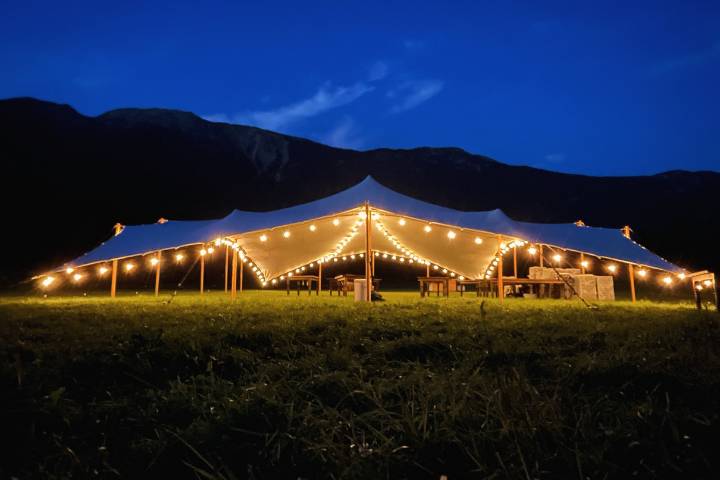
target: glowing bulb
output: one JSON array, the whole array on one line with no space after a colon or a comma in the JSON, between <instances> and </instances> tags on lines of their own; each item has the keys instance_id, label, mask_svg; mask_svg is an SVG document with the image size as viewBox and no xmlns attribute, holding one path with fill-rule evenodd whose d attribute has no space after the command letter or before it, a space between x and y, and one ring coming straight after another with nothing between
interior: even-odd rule
<instances>
[{"instance_id":1,"label":"glowing bulb","mask_svg":"<svg viewBox=\"0 0 720 480\"><path fill-rule=\"evenodd\" d=\"M287 231L287 230L283 232L283 237L285 238L289 238L291 235L290 231Z\"/></svg>"},{"instance_id":2,"label":"glowing bulb","mask_svg":"<svg viewBox=\"0 0 720 480\"><path fill-rule=\"evenodd\" d=\"M214 253L214 249L213 247L209 247L207 250L208 253L210 254Z\"/></svg>"},{"instance_id":3,"label":"glowing bulb","mask_svg":"<svg viewBox=\"0 0 720 480\"><path fill-rule=\"evenodd\" d=\"M405 226L406 224L406 220L404 218L400 218L398 222L400 226Z\"/></svg>"},{"instance_id":4,"label":"glowing bulb","mask_svg":"<svg viewBox=\"0 0 720 480\"><path fill-rule=\"evenodd\" d=\"M207 250L203 249L201 249L199 253L201 257L202 256L205 256L207 254Z\"/></svg>"},{"instance_id":5,"label":"glowing bulb","mask_svg":"<svg viewBox=\"0 0 720 480\"><path fill-rule=\"evenodd\" d=\"M47 288L48 287L53 283L55 279L51 276L47 276L42 282L42 286Z\"/></svg>"},{"instance_id":6,"label":"glowing bulb","mask_svg":"<svg viewBox=\"0 0 720 480\"><path fill-rule=\"evenodd\" d=\"M293 276L293 273L291 272L289 273L288 274L288 278Z\"/></svg>"},{"instance_id":7,"label":"glowing bulb","mask_svg":"<svg viewBox=\"0 0 720 480\"><path fill-rule=\"evenodd\" d=\"M455 232L451 230L452 231L448 231L447 236L448 238L452 240L453 239L456 237L456 233Z\"/></svg>"},{"instance_id":8,"label":"glowing bulb","mask_svg":"<svg viewBox=\"0 0 720 480\"><path fill-rule=\"evenodd\" d=\"M179 253L175 255L175 258L176 262L181 262L183 260L184 256L183 254Z\"/></svg>"},{"instance_id":9,"label":"glowing bulb","mask_svg":"<svg viewBox=\"0 0 720 480\"><path fill-rule=\"evenodd\" d=\"M453 272L451 272L450 275L451 277L455 277L457 275Z\"/></svg>"},{"instance_id":10,"label":"glowing bulb","mask_svg":"<svg viewBox=\"0 0 720 480\"><path fill-rule=\"evenodd\" d=\"M431 232L432 230L431 226L427 225L424 227L424 231L427 233Z\"/></svg>"},{"instance_id":11,"label":"glowing bulb","mask_svg":"<svg viewBox=\"0 0 720 480\"><path fill-rule=\"evenodd\" d=\"M354 260L356 257L355 253L354 255L353 253L351 256L351 260L352 258Z\"/></svg>"},{"instance_id":12,"label":"glowing bulb","mask_svg":"<svg viewBox=\"0 0 720 480\"><path fill-rule=\"evenodd\" d=\"M387 254L383 254L382 257L383 258L385 259L389 257L388 256Z\"/></svg>"},{"instance_id":13,"label":"glowing bulb","mask_svg":"<svg viewBox=\"0 0 720 480\"><path fill-rule=\"evenodd\" d=\"M98 270L100 276L101 274L101 276L108 272L108 268L104 267L100 267Z\"/></svg>"},{"instance_id":14,"label":"glowing bulb","mask_svg":"<svg viewBox=\"0 0 720 480\"><path fill-rule=\"evenodd\" d=\"M458 279L462 281L463 280L466 278L463 276L459 276Z\"/></svg>"},{"instance_id":15,"label":"glowing bulb","mask_svg":"<svg viewBox=\"0 0 720 480\"><path fill-rule=\"evenodd\" d=\"M447 269L443 269L442 271L443 273L447 273L449 271Z\"/></svg>"},{"instance_id":16,"label":"glowing bulb","mask_svg":"<svg viewBox=\"0 0 720 480\"><path fill-rule=\"evenodd\" d=\"M529 247L527 251L528 251L529 254L534 256L537 252L537 249L534 247Z\"/></svg>"},{"instance_id":17,"label":"glowing bulb","mask_svg":"<svg viewBox=\"0 0 720 480\"><path fill-rule=\"evenodd\" d=\"M474 242L475 244L479 245L483 243L483 240L479 237L475 237Z\"/></svg>"},{"instance_id":18,"label":"glowing bulb","mask_svg":"<svg viewBox=\"0 0 720 480\"><path fill-rule=\"evenodd\" d=\"M682 280L684 280L686 278L686 274L685 273L681 273L677 276Z\"/></svg>"},{"instance_id":19,"label":"glowing bulb","mask_svg":"<svg viewBox=\"0 0 720 480\"><path fill-rule=\"evenodd\" d=\"M381 254L378 252L376 252L374 253L375 257L377 257Z\"/></svg>"},{"instance_id":20,"label":"glowing bulb","mask_svg":"<svg viewBox=\"0 0 720 480\"><path fill-rule=\"evenodd\" d=\"M703 286L701 284L697 284L695 288L699 291L702 291L703 290Z\"/></svg>"},{"instance_id":21,"label":"glowing bulb","mask_svg":"<svg viewBox=\"0 0 720 480\"><path fill-rule=\"evenodd\" d=\"M267 241L268 238L267 235L263 234L260 237L260 241L263 242Z\"/></svg>"},{"instance_id":22,"label":"glowing bulb","mask_svg":"<svg viewBox=\"0 0 720 480\"><path fill-rule=\"evenodd\" d=\"M557 254L553 255L553 260L556 262L560 262L562 260L562 256L560 254Z\"/></svg>"},{"instance_id":23,"label":"glowing bulb","mask_svg":"<svg viewBox=\"0 0 720 480\"><path fill-rule=\"evenodd\" d=\"M298 267L295 271L295 273L300 273L300 269Z\"/></svg>"},{"instance_id":24,"label":"glowing bulb","mask_svg":"<svg viewBox=\"0 0 720 480\"><path fill-rule=\"evenodd\" d=\"M73 275L73 279L76 283L77 282L81 280L83 276L79 273L77 273Z\"/></svg>"},{"instance_id":25,"label":"glowing bulb","mask_svg":"<svg viewBox=\"0 0 720 480\"><path fill-rule=\"evenodd\" d=\"M126 263L125 266L125 270L129 272L130 271L134 268L134 264L130 263Z\"/></svg>"},{"instance_id":26,"label":"glowing bulb","mask_svg":"<svg viewBox=\"0 0 720 480\"><path fill-rule=\"evenodd\" d=\"M589 263L588 261L584 260L582 261L581 262L581 267L586 268L588 267Z\"/></svg>"},{"instance_id":27,"label":"glowing bulb","mask_svg":"<svg viewBox=\"0 0 720 480\"><path fill-rule=\"evenodd\" d=\"M703 283L704 286L709 287L713 284L712 283L711 280L705 280Z\"/></svg>"},{"instance_id":28,"label":"glowing bulb","mask_svg":"<svg viewBox=\"0 0 720 480\"><path fill-rule=\"evenodd\" d=\"M278 280L274 279L270 282L274 285L278 282L276 281Z\"/></svg>"},{"instance_id":29,"label":"glowing bulb","mask_svg":"<svg viewBox=\"0 0 720 480\"><path fill-rule=\"evenodd\" d=\"M667 285L670 285L672 282L672 278L669 276L665 276L662 281Z\"/></svg>"},{"instance_id":30,"label":"glowing bulb","mask_svg":"<svg viewBox=\"0 0 720 480\"><path fill-rule=\"evenodd\" d=\"M611 273L615 273L617 270L617 266L613 264L609 265L608 264L607 268Z\"/></svg>"},{"instance_id":31,"label":"glowing bulb","mask_svg":"<svg viewBox=\"0 0 720 480\"><path fill-rule=\"evenodd\" d=\"M436 265L434 265L433 268L434 270L438 270L440 268Z\"/></svg>"},{"instance_id":32,"label":"glowing bulb","mask_svg":"<svg viewBox=\"0 0 720 480\"><path fill-rule=\"evenodd\" d=\"M643 278L647 276L647 271L643 269L642 269L638 271L638 275Z\"/></svg>"},{"instance_id":33,"label":"glowing bulb","mask_svg":"<svg viewBox=\"0 0 720 480\"><path fill-rule=\"evenodd\" d=\"M312 223L309 227L309 230L312 232L316 231L317 227L313 224Z\"/></svg>"},{"instance_id":34,"label":"glowing bulb","mask_svg":"<svg viewBox=\"0 0 720 480\"><path fill-rule=\"evenodd\" d=\"M158 258L154 258L154 257L150 259L150 263L152 266L156 266L159 262Z\"/></svg>"},{"instance_id":35,"label":"glowing bulb","mask_svg":"<svg viewBox=\"0 0 720 480\"><path fill-rule=\"evenodd\" d=\"M221 239L219 238L217 238L214 243L215 243L215 246L219 246L223 243Z\"/></svg>"},{"instance_id":36,"label":"glowing bulb","mask_svg":"<svg viewBox=\"0 0 720 480\"><path fill-rule=\"evenodd\" d=\"M340 220L336 218L336 219L332 220L334 221L332 222L334 226L339 226L340 222Z\"/></svg>"},{"instance_id":37,"label":"glowing bulb","mask_svg":"<svg viewBox=\"0 0 720 480\"><path fill-rule=\"evenodd\" d=\"M69 274L70 274L74 272L74 268L70 267L69 267L66 269L66 273Z\"/></svg>"}]
</instances>

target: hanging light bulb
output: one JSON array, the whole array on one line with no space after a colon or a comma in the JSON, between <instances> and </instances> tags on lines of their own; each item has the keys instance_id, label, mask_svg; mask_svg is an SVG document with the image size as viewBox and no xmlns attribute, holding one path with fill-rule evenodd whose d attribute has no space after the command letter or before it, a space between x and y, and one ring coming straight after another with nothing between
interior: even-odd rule
<instances>
[{"instance_id":1,"label":"hanging light bulb","mask_svg":"<svg viewBox=\"0 0 720 480\"><path fill-rule=\"evenodd\" d=\"M312 224L309 226L309 230L312 232L315 232L317 228L314 224Z\"/></svg>"},{"instance_id":2,"label":"hanging light bulb","mask_svg":"<svg viewBox=\"0 0 720 480\"><path fill-rule=\"evenodd\" d=\"M79 282L82 278L84 276L79 273L77 273L73 275L73 279L75 282Z\"/></svg>"},{"instance_id":3,"label":"hanging light bulb","mask_svg":"<svg viewBox=\"0 0 720 480\"><path fill-rule=\"evenodd\" d=\"M533 256L537 254L537 248L535 247L529 247L527 251L528 251L529 254Z\"/></svg>"},{"instance_id":4,"label":"hanging light bulb","mask_svg":"<svg viewBox=\"0 0 720 480\"><path fill-rule=\"evenodd\" d=\"M483 243L483 240L479 237L475 237L474 242L475 244L479 245Z\"/></svg>"},{"instance_id":5,"label":"hanging light bulb","mask_svg":"<svg viewBox=\"0 0 720 480\"><path fill-rule=\"evenodd\" d=\"M108 270L109 269L103 266L98 269L98 272L101 277L102 276L106 273L107 273Z\"/></svg>"},{"instance_id":6,"label":"hanging light bulb","mask_svg":"<svg viewBox=\"0 0 720 480\"><path fill-rule=\"evenodd\" d=\"M178 263L182 261L184 257L185 256L181 253L179 253L175 255L175 259Z\"/></svg>"},{"instance_id":7,"label":"hanging light bulb","mask_svg":"<svg viewBox=\"0 0 720 480\"><path fill-rule=\"evenodd\" d=\"M582 262L581 260L581 267L583 268L587 268L589 266L589 262L587 260L583 260Z\"/></svg>"},{"instance_id":8,"label":"hanging light bulb","mask_svg":"<svg viewBox=\"0 0 720 480\"><path fill-rule=\"evenodd\" d=\"M208 248L207 251L210 254L214 253L214 246L213 248L212 246Z\"/></svg>"},{"instance_id":9,"label":"hanging light bulb","mask_svg":"<svg viewBox=\"0 0 720 480\"><path fill-rule=\"evenodd\" d=\"M405 226L406 224L406 220L404 218L400 218L398 222L400 226Z\"/></svg>"},{"instance_id":10,"label":"hanging light bulb","mask_svg":"<svg viewBox=\"0 0 720 480\"><path fill-rule=\"evenodd\" d=\"M283 232L283 237L285 238L289 238L291 235L290 231L287 230Z\"/></svg>"},{"instance_id":11,"label":"hanging light bulb","mask_svg":"<svg viewBox=\"0 0 720 480\"><path fill-rule=\"evenodd\" d=\"M666 285L670 285L672 282L672 278L669 276L664 276L662 280Z\"/></svg>"},{"instance_id":12,"label":"hanging light bulb","mask_svg":"<svg viewBox=\"0 0 720 480\"><path fill-rule=\"evenodd\" d=\"M706 279L703 283L704 286L709 287L712 285L712 281L708 279L707 281Z\"/></svg>"},{"instance_id":13,"label":"hanging light bulb","mask_svg":"<svg viewBox=\"0 0 720 480\"><path fill-rule=\"evenodd\" d=\"M156 266L159 262L158 258L154 257L150 259L150 262L151 266Z\"/></svg>"},{"instance_id":14,"label":"hanging light bulb","mask_svg":"<svg viewBox=\"0 0 720 480\"><path fill-rule=\"evenodd\" d=\"M695 290L701 291L703 290L703 286L702 285L698 283L695 288L697 289Z\"/></svg>"},{"instance_id":15,"label":"hanging light bulb","mask_svg":"<svg viewBox=\"0 0 720 480\"><path fill-rule=\"evenodd\" d=\"M133 264L129 262L125 264L125 269L128 273L129 272L134 269L134 264Z\"/></svg>"},{"instance_id":16,"label":"hanging light bulb","mask_svg":"<svg viewBox=\"0 0 720 480\"><path fill-rule=\"evenodd\" d=\"M430 233L432 230L432 229L430 225L426 225L424 228L424 230L426 233Z\"/></svg>"},{"instance_id":17,"label":"hanging light bulb","mask_svg":"<svg viewBox=\"0 0 720 480\"><path fill-rule=\"evenodd\" d=\"M638 275L643 278L645 278L647 275L647 271L643 269L639 269L641 270L638 270Z\"/></svg>"},{"instance_id":18,"label":"hanging light bulb","mask_svg":"<svg viewBox=\"0 0 720 480\"><path fill-rule=\"evenodd\" d=\"M203 249L201 249L199 253L201 257L202 256L205 256L207 253L207 249L206 251L203 247Z\"/></svg>"},{"instance_id":19,"label":"hanging light bulb","mask_svg":"<svg viewBox=\"0 0 720 480\"><path fill-rule=\"evenodd\" d=\"M55 278L51 276L47 276L41 283L43 287L47 288L48 287L54 282Z\"/></svg>"},{"instance_id":20,"label":"hanging light bulb","mask_svg":"<svg viewBox=\"0 0 720 480\"><path fill-rule=\"evenodd\" d=\"M260 241L262 242L266 242L268 238L267 235L263 234L260 237Z\"/></svg>"},{"instance_id":21,"label":"hanging light bulb","mask_svg":"<svg viewBox=\"0 0 720 480\"><path fill-rule=\"evenodd\" d=\"M615 273L617 270L617 266L613 264L611 264L607 266L607 268L611 273Z\"/></svg>"},{"instance_id":22,"label":"hanging light bulb","mask_svg":"<svg viewBox=\"0 0 720 480\"><path fill-rule=\"evenodd\" d=\"M682 280L684 280L686 278L686 274L685 273L681 273L677 276Z\"/></svg>"},{"instance_id":23,"label":"hanging light bulb","mask_svg":"<svg viewBox=\"0 0 720 480\"><path fill-rule=\"evenodd\" d=\"M557 263L558 263L562 260L562 256L560 254L557 254L553 255L553 260Z\"/></svg>"},{"instance_id":24,"label":"hanging light bulb","mask_svg":"<svg viewBox=\"0 0 720 480\"><path fill-rule=\"evenodd\" d=\"M340 220L336 218L332 222L334 226L339 226L340 222Z\"/></svg>"},{"instance_id":25,"label":"hanging light bulb","mask_svg":"<svg viewBox=\"0 0 720 480\"><path fill-rule=\"evenodd\" d=\"M453 239L456 237L456 233L454 231L450 230L447 234L447 237L452 240Z\"/></svg>"},{"instance_id":26,"label":"hanging light bulb","mask_svg":"<svg viewBox=\"0 0 720 480\"><path fill-rule=\"evenodd\" d=\"M70 267L67 267L69 268L65 268L67 269L65 270L67 274L70 274L74 272L74 268Z\"/></svg>"}]
</instances>

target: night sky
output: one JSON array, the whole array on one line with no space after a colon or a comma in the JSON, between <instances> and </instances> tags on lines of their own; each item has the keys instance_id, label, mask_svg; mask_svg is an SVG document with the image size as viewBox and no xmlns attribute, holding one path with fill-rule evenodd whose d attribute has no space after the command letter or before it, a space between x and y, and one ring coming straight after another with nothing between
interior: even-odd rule
<instances>
[{"instance_id":1,"label":"night sky","mask_svg":"<svg viewBox=\"0 0 720 480\"><path fill-rule=\"evenodd\" d=\"M160 107L187 110L212 120L254 125L347 148L456 146L506 162L570 172L604 175L650 174L673 169L720 170L720 1L689 1L457 2L352 2L336 1L241 2L2 2L0 21L0 98L28 96L69 104L89 116L120 107Z\"/></svg>"}]
</instances>

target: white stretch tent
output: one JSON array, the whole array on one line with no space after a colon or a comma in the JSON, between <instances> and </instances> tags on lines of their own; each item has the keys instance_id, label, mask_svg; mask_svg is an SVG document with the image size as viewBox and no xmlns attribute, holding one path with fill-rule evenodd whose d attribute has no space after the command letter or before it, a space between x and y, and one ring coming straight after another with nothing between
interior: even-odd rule
<instances>
[{"instance_id":1,"label":"white stretch tent","mask_svg":"<svg viewBox=\"0 0 720 480\"><path fill-rule=\"evenodd\" d=\"M625 237L620 230L580 226L573 224L541 224L513 221L499 209L485 212L464 212L424 202L396 192L368 177L359 184L326 198L284 209L266 212L234 211L224 218L212 221L172 221L148 225L127 226L120 234L62 268L83 266L192 245L204 245L217 242L235 246L257 269L257 276L261 281L270 281L304 266L320 261L333 261L336 257L365 254L365 238L364 213L367 206L372 213L372 249L375 255L396 255L406 261L429 262L467 279L478 279L490 275L501 246L508 247L530 244L540 244L674 273L684 272L680 268Z\"/></svg>"}]
</instances>

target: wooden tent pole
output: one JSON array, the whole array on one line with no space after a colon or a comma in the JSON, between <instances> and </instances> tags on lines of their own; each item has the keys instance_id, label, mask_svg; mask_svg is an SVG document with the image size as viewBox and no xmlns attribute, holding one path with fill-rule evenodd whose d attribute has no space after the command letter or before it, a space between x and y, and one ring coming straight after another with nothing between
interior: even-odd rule
<instances>
[{"instance_id":1,"label":"wooden tent pole","mask_svg":"<svg viewBox=\"0 0 720 480\"><path fill-rule=\"evenodd\" d=\"M232 266L231 289L231 299L235 301L237 294L237 272L238 254L237 250L233 250Z\"/></svg>"},{"instance_id":2,"label":"wooden tent pole","mask_svg":"<svg viewBox=\"0 0 720 480\"><path fill-rule=\"evenodd\" d=\"M155 297L159 296L160 280L161 261L162 255L162 251L158 251L157 255L157 259L158 261L156 265L155 286Z\"/></svg>"},{"instance_id":3,"label":"wooden tent pole","mask_svg":"<svg viewBox=\"0 0 720 480\"><path fill-rule=\"evenodd\" d=\"M366 301L370 302L371 300L372 277L371 266L371 226L372 220L369 202L366 201L365 206L366 222L365 220L366 227L365 244L365 268L366 290Z\"/></svg>"},{"instance_id":4,"label":"wooden tent pole","mask_svg":"<svg viewBox=\"0 0 720 480\"><path fill-rule=\"evenodd\" d=\"M581 270L582 274L586 274L586 269L584 265L585 260L584 253L581 252L580 254L580 258Z\"/></svg>"},{"instance_id":5,"label":"wooden tent pole","mask_svg":"<svg viewBox=\"0 0 720 480\"><path fill-rule=\"evenodd\" d=\"M543 245L541 244L539 245L540 261L540 266L541 268L544 267L544 260Z\"/></svg>"},{"instance_id":6,"label":"wooden tent pole","mask_svg":"<svg viewBox=\"0 0 720 480\"><path fill-rule=\"evenodd\" d=\"M225 254L225 269L224 274L225 272L224 280L225 278L224 286L224 290L226 294L228 290L228 283L229 251L229 247L230 246L226 245Z\"/></svg>"},{"instance_id":7,"label":"wooden tent pole","mask_svg":"<svg viewBox=\"0 0 720 480\"><path fill-rule=\"evenodd\" d=\"M631 293L631 297L632 303L636 303L636 295L634 277L634 268L633 264L629 264L628 270L630 287ZM623 227L623 234L626 238L630 239L630 227L631 226L627 225Z\"/></svg>"},{"instance_id":8,"label":"wooden tent pole","mask_svg":"<svg viewBox=\"0 0 720 480\"><path fill-rule=\"evenodd\" d=\"M500 303L503 303L504 299L503 271L503 257L500 245L502 244L502 236L498 234L498 248L499 256L498 254L497 276L498 296Z\"/></svg>"},{"instance_id":9,"label":"wooden tent pole","mask_svg":"<svg viewBox=\"0 0 720 480\"><path fill-rule=\"evenodd\" d=\"M426 277L430 277L430 264L429 261L426 265Z\"/></svg>"},{"instance_id":10,"label":"wooden tent pole","mask_svg":"<svg viewBox=\"0 0 720 480\"><path fill-rule=\"evenodd\" d=\"M201 255L200 262L200 295L204 294L204 285L205 263L205 255Z\"/></svg>"},{"instance_id":11,"label":"wooden tent pole","mask_svg":"<svg viewBox=\"0 0 720 480\"><path fill-rule=\"evenodd\" d=\"M117 258L112 261L111 285L111 298L115 298L116 296L117 278L118 262Z\"/></svg>"},{"instance_id":12,"label":"wooden tent pole","mask_svg":"<svg viewBox=\"0 0 720 480\"><path fill-rule=\"evenodd\" d=\"M117 258L112 261L111 286L111 298L115 298L116 296L117 278L118 262ZM119 222L114 225L114 235L117 236L121 233L123 229L123 225Z\"/></svg>"},{"instance_id":13,"label":"wooden tent pole","mask_svg":"<svg viewBox=\"0 0 720 480\"><path fill-rule=\"evenodd\" d=\"M239 286L238 290L241 294L243 290L243 272L244 262L239 262Z\"/></svg>"},{"instance_id":14,"label":"wooden tent pole","mask_svg":"<svg viewBox=\"0 0 720 480\"><path fill-rule=\"evenodd\" d=\"M517 256L517 249L516 245L513 249L513 267L514 277L517 278L518 276Z\"/></svg>"},{"instance_id":15,"label":"wooden tent pole","mask_svg":"<svg viewBox=\"0 0 720 480\"><path fill-rule=\"evenodd\" d=\"M322 261L318 261L318 277L317 290L317 294L319 295L321 290L323 289L321 288L322 282L322 271L323 265Z\"/></svg>"}]
</instances>

